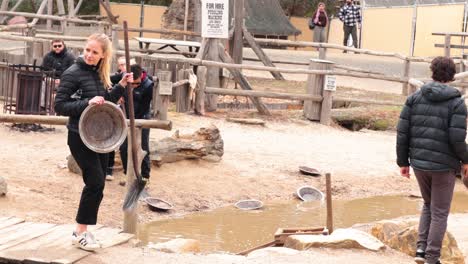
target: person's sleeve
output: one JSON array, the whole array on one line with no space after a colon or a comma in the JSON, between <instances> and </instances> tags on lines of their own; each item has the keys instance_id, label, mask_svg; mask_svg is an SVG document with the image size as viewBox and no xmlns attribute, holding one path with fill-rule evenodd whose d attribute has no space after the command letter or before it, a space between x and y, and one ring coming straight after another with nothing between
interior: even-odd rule
<instances>
[{"instance_id":1,"label":"person's sleeve","mask_svg":"<svg viewBox=\"0 0 468 264\"><path fill-rule=\"evenodd\" d=\"M452 110L452 114L450 118L449 133L449 141L451 145L453 150L457 156L463 164L468 164L468 157L467 146L465 140L466 136L467 118L467 111L465 103L463 99L459 99Z\"/></svg>"},{"instance_id":2,"label":"person's sleeve","mask_svg":"<svg viewBox=\"0 0 468 264\"><path fill-rule=\"evenodd\" d=\"M339 19L344 22L344 7L340 8L338 15Z\"/></svg>"},{"instance_id":3,"label":"person's sleeve","mask_svg":"<svg viewBox=\"0 0 468 264\"><path fill-rule=\"evenodd\" d=\"M411 105L412 97L409 97L406 102L400 114L399 121L397 127L397 141L396 145L397 163L399 167L405 167L410 165L409 160L409 151L410 119L411 111L412 103Z\"/></svg>"},{"instance_id":4,"label":"person's sleeve","mask_svg":"<svg viewBox=\"0 0 468 264\"><path fill-rule=\"evenodd\" d=\"M52 69L52 63L48 55L47 54L44 58L41 66L45 69L44 70L48 71Z\"/></svg>"},{"instance_id":5,"label":"person's sleeve","mask_svg":"<svg viewBox=\"0 0 468 264\"><path fill-rule=\"evenodd\" d=\"M124 92L126 91L124 87L119 84L115 84L109 93L108 91L105 96L105 100L112 101L110 102L116 103L122 97Z\"/></svg>"},{"instance_id":6,"label":"person's sleeve","mask_svg":"<svg viewBox=\"0 0 468 264\"><path fill-rule=\"evenodd\" d=\"M357 19L360 24L362 21L362 16L361 9L359 6L357 9Z\"/></svg>"},{"instance_id":7,"label":"person's sleeve","mask_svg":"<svg viewBox=\"0 0 468 264\"><path fill-rule=\"evenodd\" d=\"M54 109L57 114L65 116L80 116L85 109L88 105L89 99L80 100L82 99L72 99L71 97L79 88L79 81L74 77L72 73L67 70L61 77L60 83L56 94L55 101Z\"/></svg>"},{"instance_id":8,"label":"person's sleeve","mask_svg":"<svg viewBox=\"0 0 468 264\"><path fill-rule=\"evenodd\" d=\"M150 109L151 112L151 103L153 96L153 88L155 84L153 82L153 84L149 86L147 90L145 91L145 95L143 96L142 101L143 109Z\"/></svg>"}]
</instances>

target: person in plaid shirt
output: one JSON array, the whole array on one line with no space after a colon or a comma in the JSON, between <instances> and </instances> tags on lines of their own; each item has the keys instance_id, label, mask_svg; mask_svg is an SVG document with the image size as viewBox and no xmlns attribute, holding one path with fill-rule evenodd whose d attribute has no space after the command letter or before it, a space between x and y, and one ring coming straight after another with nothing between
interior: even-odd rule
<instances>
[{"instance_id":1,"label":"person in plaid shirt","mask_svg":"<svg viewBox=\"0 0 468 264\"><path fill-rule=\"evenodd\" d=\"M362 22L360 7L353 4L353 0L346 0L346 4L341 8L338 15L340 20L343 22L344 38L343 44L347 47L348 40L351 33L353 41L353 46L358 49L357 42L357 27L361 27L361 20Z\"/></svg>"}]
</instances>

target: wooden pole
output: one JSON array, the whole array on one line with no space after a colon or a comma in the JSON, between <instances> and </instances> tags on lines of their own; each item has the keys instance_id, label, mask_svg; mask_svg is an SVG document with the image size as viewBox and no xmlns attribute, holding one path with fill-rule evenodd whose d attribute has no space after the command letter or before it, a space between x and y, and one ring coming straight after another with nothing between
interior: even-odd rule
<instances>
[{"instance_id":1,"label":"wooden pole","mask_svg":"<svg viewBox=\"0 0 468 264\"><path fill-rule=\"evenodd\" d=\"M326 60L326 56L327 48L319 48L319 59L324 60Z\"/></svg>"},{"instance_id":2,"label":"wooden pole","mask_svg":"<svg viewBox=\"0 0 468 264\"><path fill-rule=\"evenodd\" d=\"M405 60L404 62L403 77L404 78L409 78L410 70L410 62L409 60ZM403 95L407 96L410 92L410 87L408 83L402 83L402 95Z\"/></svg>"},{"instance_id":3,"label":"wooden pole","mask_svg":"<svg viewBox=\"0 0 468 264\"><path fill-rule=\"evenodd\" d=\"M211 67L207 67L206 86L213 87L221 87L220 74L220 67L215 67L209 66ZM219 39L208 39L207 46L207 50L206 59L213 61L219 61L220 58L218 46L220 42ZM217 110L218 95L214 94L205 95L205 111L209 112L213 112Z\"/></svg>"},{"instance_id":4,"label":"wooden pole","mask_svg":"<svg viewBox=\"0 0 468 264\"><path fill-rule=\"evenodd\" d=\"M327 90L323 89L325 85L324 83L322 87L323 90L322 95L323 98L321 106L320 117L320 122L321 124L329 126L330 125L332 121L331 114L332 109L333 95L334 91ZM325 76L322 77L325 79ZM332 65L328 65L331 66L332 68Z\"/></svg>"},{"instance_id":5,"label":"wooden pole","mask_svg":"<svg viewBox=\"0 0 468 264\"><path fill-rule=\"evenodd\" d=\"M8 7L10 0L3 0L0 7L0 11L4 11L8 10ZM4 17L2 16L0 16L0 18L2 21L3 23Z\"/></svg>"},{"instance_id":6,"label":"wooden pole","mask_svg":"<svg viewBox=\"0 0 468 264\"><path fill-rule=\"evenodd\" d=\"M188 82L181 85L176 85L176 83L173 84L173 88L174 86L176 90L176 112L184 113L189 111L190 101L190 95L189 91L190 91ZM177 71L177 78L178 82L185 81L186 81L188 77L188 73L187 70L181 69Z\"/></svg>"},{"instance_id":7,"label":"wooden pole","mask_svg":"<svg viewBox=\"0 0 468 264\"><path fill-rule=\"evenodd\" d=\"M64 5L63 0L57 0L56 3L57 3L58 15L61 16L65 16L65 14L66 14ZM61 32L66 33L67 22L65 21L61 21Z\"/></svg>"},{"instance_id":8,"label":"wooden pole","mask_svg":"<svg viewBox=\"0 0 468 264\"><path fill-rule=\"evenodd\" d=\"M40 14L39 13L35 14L28 13L24 12L16 12L4 11L0 11L0 15L3 14L3 15L22 16L31 18L44 19L48 19L58 21L67 21L75 23L87 24L96 25L109 25L109 23L104 21L87 20L75 18L70 18L59 16L52 16ZM47 4L47 0L45 0L46 2ZM44 9L43 7L42 12Z\"/></svg>"},{"instance_id":9,"label":"wooden pole","mask_svg":"<svg viewBox=\"0 0 468 264\"><path fill-rule=\"evenodd\" d=\"M141 127L135 127L135 141L137 142L132 142L132 138L130 135L130 131L128 132L127 141L128 145L127 158L127 170L126 172L127 192L131 191L132 182L134 182L136 178L133 161L133 151L130 151L132 144L137 144L139 149L138 156L138 163L141 169L141 163L145 154L145 152L141 150ZM123 231L127 233L135 234L137 233L138 219L138 206L136 206L131 210L124 210L124 214Z\"/></svg>"},{"instance_id":10,"label":"wooden pole","mask_svg":"<svg viewBox=\"0 0 468 264\"><path fill-rule=\"evenodd\" d=\"M249 90L229 89L209 87L204 88L204 92L208 94L230 95L237 96L262 97L281 99L296 100L310 100L316 102L321 102L322 98L321 96L305 94L298 94L284 93L265 91L253 91Z\"/></svg>"},{"instance_id":11,"label":"wooden pole","mask_svg":"<svg viewBox=\"0 0 468 264\"><path fill-rule=\"evenodd\" d=\"M450 52L451 46L450 48L451 40L451 35L447 34L445 35L444 52L444 56L446 57L450 57Z\"/></svg>"},{"instance_id":12,"label":"wooden pole","mask_svg":"<svg viewBox=\"0 0 468 264\"><path fill-rule=\"evenodd\" d=\"M318 96L324 96L323 90L324 84L324 79L325 81L324 75L320 74L309 74L307 84L306 93L311 95ZM323 111L321 104L316 102L308 101L304 101L304 107L303 111L306 118L313 121L319 121L321 118L321 111ZM331 69L333 63L328 61L315 59L310 59L309 70L327 70L327 71Z\"/></svg>"},{"instance_id":13,"label":"wooden pole","mask_svg":"<svg viewBox=\"0 0 468 264\"><path fill-rule=\"evenodd\" d=\"M53 0L48 0L47 7L47 15L53 15ZM48 19L46 23L46 26L47 30L51 30L52 28L52 20Z\"/></svg>"},{"instance_id":14,"label":"wooden pole","mask_svg":"<svg viewBox=\"0 0 468 264\"><path fill-rule=\"evenodd\" d=\"M140 25L139 23L140 28L143 28L144 26L144 14L145 0L141 0L140 7ZM139 42L139 48L142 49L143 47L143 43L141 42ZM143 37L143 32L141 31L140 30L139 35L140 38Z\"/></svg>"},{"instance_id":15,"label":"wooden pole","mask_svg":"<svg viewBox=\"0 0 468 264\"><path fill-rule=\"evenodd\" d=\"M48 0L43 0L38 10L36 15L39 15L43 14L44 11L47 5ZM38 18L34 18L32 22L30 23L34 26L37 23L39 19Z\"/></svg>"},{"instance_id":16,"label":"wooden pole","mask_svg":"<svg viewBox=\"0 0 468 264\"><path fill-rule=\"evenodd\" d=\"M196 32L188 31L177 30L169 29L152 29L134 28L129 28L129 32L144 32L153 33L168 34L183 35L199 37L201 36L201 34ZM123 29L119 26L114 25L113 28L114 29L118 31L123 31Z\"/></svg>"},{"instance_id":17,"label":"wooden pole","mask_svg":"<svg viewBox=\"0 0 468 264\"><path fill-rule=\"evenodd\" d=\"M83 0L79 0L79 1L75 7L73 11L73 12L72 16L75 17L76 17L76 15L79 11L83 2Z\"/></svg>"},{"instance_id":18,"label":"wooden pole","mask_svg":"<svg viewBox=\"0 0 468 264\"><path fill-rule=\"evenodd\" d=\"M185 0L185 5L184 22L184 31L187 31L188 23L189 7L189 0ZM183 40L186 41L186 35L183 35Z\"/></svg>"},{"instance_id":19,"label":"wooden pole","mask_svg":"<svg viewBox=\"0 0 468 264\"><path fill-rule=\"evenodd\" d=\"M152 88L156 90L153 93L153 103L154 101L153 107L154 119L161 120L167 120L167 114L171 95L160 94L161 90L161 86L167 84L169 81L172 85L172 72L170 71L159 71L157 74L159 80L158 85L154 88Z\"/></svg>"},{"instance_id":20,"label":"wooden pole","mask_svg":"<svg viewBox=\"0 0 468 264\"><path fill-rule=\"evenodd\" d=\"M252 49L265 66L275 67L275 66L270 59L263 50L255 41L253 37L244 25L243 27L243 33L245 38L249 44ZM275 79L278 80L285 80L281 73L277 72L270 72Z\"/></svg>"},{"instance_id":21,"label":"wooden pole","mask_svg":"<svg viewBox=\"0 0 468 264\"><path fill-rule=\"evenodd\" d=\"M232 50L232 56L234 63L238 64L242 64L243 54L243 38L244 16L244 0L236 0L234 7L234 33L231 44Z\"/></svg>"},{"instance_id":22,"label":"wooden pole","mask_svg":"<svg viewBox=\"0 0 468 264\"><path fill-rule=\"evenodd\" d=\"M117 52L119 49L119 40L117 31L113 30L112 31L112 36L111 34L112 42L112 46L114 51L112 55L112 58L113 62L111 67L113 72L114 72L117 70L117 66L116 64L117 60L117 56L118 56Z\"/></svg>"},{"instance_id":23,"label":"wooden pole","mask_svg":"<svg viewBox=\"0 0 468 264\"><path fill-rule=\"evenodd\" d=\"M247 90L253 90L250 84L243 74L242 74L240 70L229 68L228 69L229 71L233 77L236 82L240 85L242 89ZM269 115L270 115L270 112L266 106L262 102L260 98L249 97L252 101L253 103L256 107L260 114ZM233 62L232 58L225 52L225 48L221 43L219 46L219 54L221 59L224 63L228 63L232 64Z\"/></svg>"},{"instance_id":24,"label":"wooden pole","mask_svg":"<svg viewBox=\"0 0 468 264\"><path fill-rule=\"evenodd\" d=\"M200 115L204 115L205 113L205 108L204 104L205 100L205 94L206 80L207 68L204 66L199 66L197 70L197 86L195 102L195 106L194 110L196 114Z\"/></svg>"},{"instance_id":25,"label":"wooden pole","mask_svg":"<svg viewBox=\"0 0 468 264\"><path fill-rule=\"evenodd\" d=\"M201 0L194 0L194 32L201 34L201 22L202 24L201 17ZM195 40L197 41L201 41L201 39L200 37L196 37Z\"/></svg>"},{"instance_id":26,"label":"wooden pole","mask_svg":"<svg viewBox=\"0 0 468 264\"><path fill-rule=\"evenodd\" d=\"M330 173L326 173L326 194L327 214L327 221L326 225L328 230L328 234L331 234L333 231L333 216L332 197L331 179L331 175Z\"/></svg>"}]
</instances>

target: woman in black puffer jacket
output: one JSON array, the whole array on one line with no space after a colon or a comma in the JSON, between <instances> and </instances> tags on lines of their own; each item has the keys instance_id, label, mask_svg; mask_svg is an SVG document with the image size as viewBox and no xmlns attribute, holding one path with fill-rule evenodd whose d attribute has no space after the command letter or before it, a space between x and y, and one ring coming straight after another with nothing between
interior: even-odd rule
<instances>
[{"instance_id":1,"label":"woman in black puffer jacket","mask_svg":"<svg viewBox=\"0 0 468 264\"><path fill-rule=\"evenodd\" d=\"M444 57L437 57L431 62L432 77L434 81L424 85L420 90L409 96L401 113L397 131L397 162L402 176L409 178L409 165L413 168L424 202L421 214L419 226L416 256L415 261L419 263L439 263L440 251L447 224L447 218L449 213L456 177L455 173L462 167L462 174L467 178L468 164L468 157L467 146L465 142L467 122L467 111L465 103L459 91L446 83L453 81L455 71L455 65L452 59Z\"/></svg>"},{"instance_id":2,"label":"woman in black puffer jacket","mask_svg":"<svg viewBox=\"0 0 468 264\"><path fill-rule=\"evenodd\" d=\"M87 225L96 225L98 210L102 200L105 181L105 171L107 166L108 154L99 154L86 147L80 137L78 127L79 120L82 113L88 105L102 105L105 100L116 102L124 93L127 82L133 82L132 73L126 74L123 79L108 92L107 88L111 86L110 77L110 62L112 55L112 47L109 38L104 34L94 34L89 37L85 47L83 56L78 58L75 63L62 74L55 100L55 111L60 115L69 116L68 131L68 144L72 155L81 169L85 185L83 189L76 218L77 227L72 236L72 243L85 250L94 250L100 247L91 233L87 231Z\"/></svg>"}]
</instances>

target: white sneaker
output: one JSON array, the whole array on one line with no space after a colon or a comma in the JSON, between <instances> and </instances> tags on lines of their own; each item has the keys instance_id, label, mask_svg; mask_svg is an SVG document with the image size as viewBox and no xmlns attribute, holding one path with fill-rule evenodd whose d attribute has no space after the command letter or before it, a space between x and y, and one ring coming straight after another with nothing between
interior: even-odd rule
<instances>
[{"instance_id":1,"label":"white sneaker","mask_svg":"<svg viewBox=\"0 0 468 264\"><path fill-rule=\"evenodd\" d=\"M82 249L88 251L94 251L100 248L101 248L101 246L90 232L86 231L79 235L76 234L76 232L73 232L72 237L72 244L77 246Z\"/></svg>"},{"instance_id":2,"label":"white sneaker","mask_svg":"<svg viewBox=\"0 0 468 264\"><path fill-rule=\"evenodd\" d=\"M114 180L114 176L112 175L106 175L106 181L113 181Z\"/></svg>"}]
</instances>

